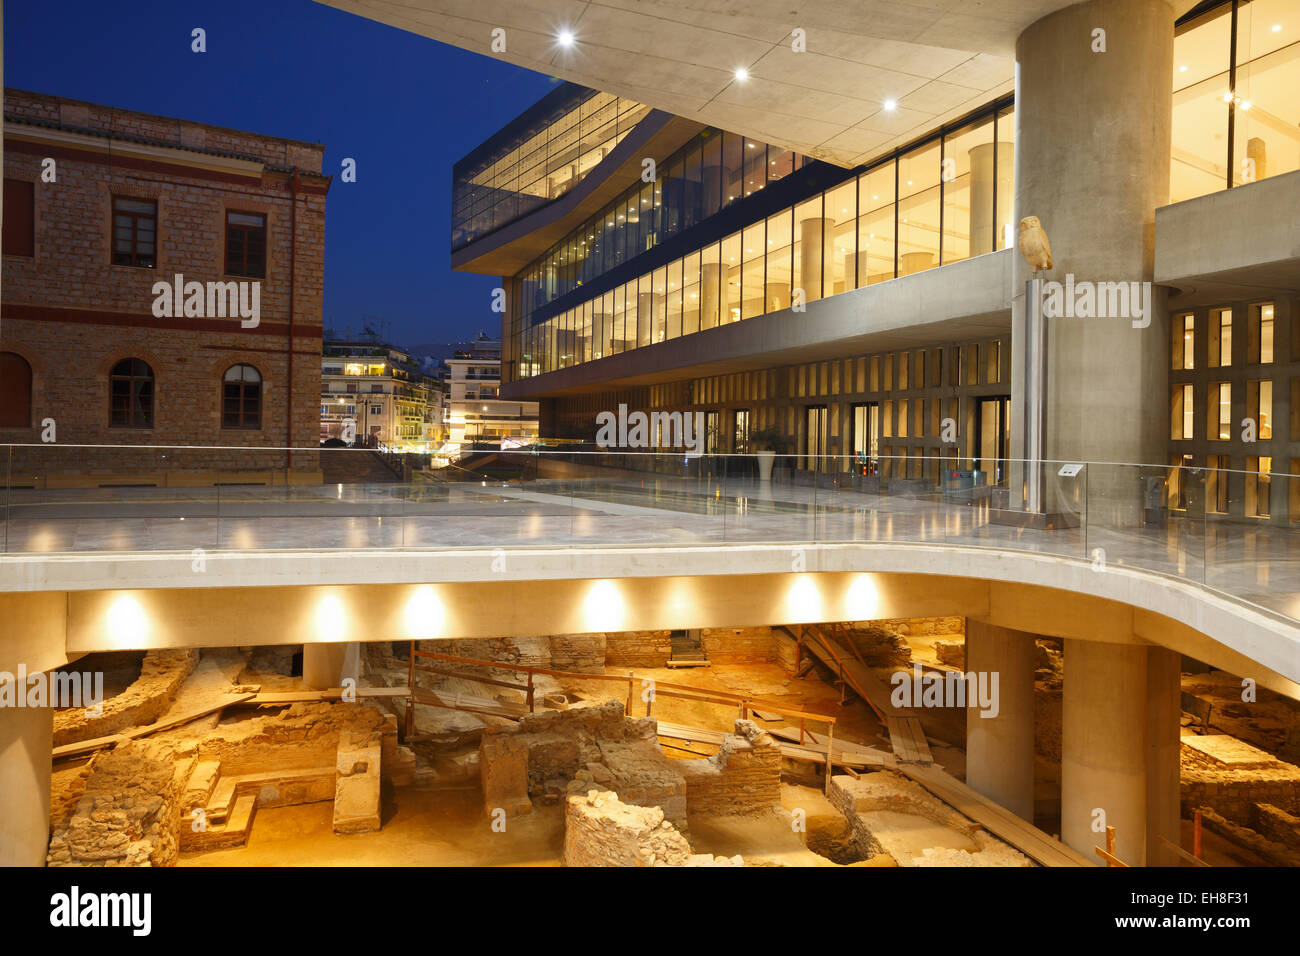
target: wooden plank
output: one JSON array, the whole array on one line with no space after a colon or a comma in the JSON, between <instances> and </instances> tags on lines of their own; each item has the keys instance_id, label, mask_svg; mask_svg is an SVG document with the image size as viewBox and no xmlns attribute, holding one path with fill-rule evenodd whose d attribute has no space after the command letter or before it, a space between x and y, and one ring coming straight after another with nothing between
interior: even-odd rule
<instances>
[{"instance_id":1,"label":"wooden plank","mask_svg":"<svg viewBox=\"0 0 1300 956\"><path fill-rule=\"evenodd\" d=\"M329 700L341 699L344 692L344 688L332 688L325 690L309 690L257 693L251 703L260 706L264 705L272 706L302 702L321 702ZM410 687L357 687L353 691L358 698L398 698L410 696Z\"/></svg>"},{"instance_id":2,"label":"wooden plank","mask_svg":"<svg viewBox=\"0 0 1300 956\"><path fill-rule=\"evenodd\" d=\"M831 755L832 764L857 768L894 766L895 761L891 755L853 744L846 750L836 745ZM721 745L724 736L723 732L660 721L658 725L658 736L679 740ZM826 749L824 744L819 747L780 743L783 756L792 759L824 765L826 761Z\"/></svg>"},{"instance_id":3,"label":"wooden plank","mask_svg":"<svg viewBox=\"0 0 1300 956\"><path fill-rule=\"evenodd\" d=\"M899 764L897 769L966 816L1044 866L1096 866L1091 859L1065 845L935 766L923 766L912 764Z\"/></svg>"},{"instance_id":4,"label":"wooden plank","mask_svg":"<svg viewBox=\"0 0 1300 956\"><path fill-rule=\"evenodd\" d=\"M259 695L252 693L232 695L198 709L142 727L131 728L120 733L87 740L54 748L52 755L53 759L78 755L111 746L126 740L135 739L179 726L212 714L233 705L247 702Z\"/></svg>"}]
</instances>

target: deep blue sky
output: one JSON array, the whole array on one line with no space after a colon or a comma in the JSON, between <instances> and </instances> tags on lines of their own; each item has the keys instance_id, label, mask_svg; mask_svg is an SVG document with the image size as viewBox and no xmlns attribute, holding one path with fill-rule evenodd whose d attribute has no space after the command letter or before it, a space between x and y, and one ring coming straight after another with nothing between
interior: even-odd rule
<instances>
[{"instance_id":1,"label":"deep blue sky","mask_svg":"<svg viewBox=\"0 0 1300 956\"><path fill-rule=\"evenodd\" d=\"M365 315L385 321L388 338L406 345L466 340L482 329L497 333L500 316L490 311L490 290L500 283L493 278L452 272L449 266L451 165L554 86L554 79L304 0L12 0L4 6L4 83L9 86L327 145L323 170L335 177L327 199L324 317L327 327L360 329ZM357 159L357 183L343 183L339 176L343 157ZM207 53L190 52L192 28L207 30Z\"/></svg>"}]
</instances>

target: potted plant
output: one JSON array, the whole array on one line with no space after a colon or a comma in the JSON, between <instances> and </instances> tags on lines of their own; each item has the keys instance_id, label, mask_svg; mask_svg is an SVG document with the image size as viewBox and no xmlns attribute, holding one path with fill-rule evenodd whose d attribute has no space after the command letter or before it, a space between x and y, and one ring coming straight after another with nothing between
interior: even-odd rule
<instances>
[{"instance_id":1,"label":"potted plant","mask_svg":"<svg viewBox=\"0 0 1300 956\"><path fill-rule=\"evenodd\" d=\"M751 432L749 436L749 444L755 451L758 464L760 481L766 482L770 481L775 455L786 451L788 443L785 437L777 427L771 427Z\"/></svg>"}]
</instances>

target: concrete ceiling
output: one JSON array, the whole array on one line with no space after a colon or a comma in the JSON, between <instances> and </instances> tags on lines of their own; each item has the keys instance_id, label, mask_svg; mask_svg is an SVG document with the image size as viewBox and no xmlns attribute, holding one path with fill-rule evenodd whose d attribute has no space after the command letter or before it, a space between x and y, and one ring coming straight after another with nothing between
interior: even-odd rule
<instances>
[{"instance_id":1,"label":"concrete ceiling","mask_svg":"<svg viewBox=\"0 0 1300 956\"><path fill-rule=\"evenodd\" d=\"M906 142L1013 89L1015 40L1026 27L1046 15L1071 4L1070 0L604 0L599 3L576 0L317 0L327 5L530 69L631 98L666 112L793 149L844 166L854 166ZM505 29L506 53L491 53L492 29ZM806 52L792 51L792 30L805 30ZM575 42L566 50L556 40L562 29L572 32ZM742 66L751 74L743 83L733 75ZM896 109L885 111L884 101L896 100Z\"/></svg>"}]
</instances>

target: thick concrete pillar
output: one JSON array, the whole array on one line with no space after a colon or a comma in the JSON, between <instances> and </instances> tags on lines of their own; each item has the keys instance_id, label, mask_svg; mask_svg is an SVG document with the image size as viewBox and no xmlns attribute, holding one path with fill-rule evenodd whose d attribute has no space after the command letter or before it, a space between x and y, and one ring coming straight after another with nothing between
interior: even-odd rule
<instances>
[{"instance_id":1,"label":"thick concrete pillar","mask_svg":"<svg viewBox=\"0 0 1300 956\"><path fill-rule=\"evenodd\" d=\"M17 866L44 866L49 841L51 774L53 727L51 708L0 707L0 867Z\"/></svg>"},{"instance_id":2,"label":"thick concrete pillar","mask_svg":"<svg viewBox=\"0 0 1300 956\"><path fill-rule=\"evenodd\" d=\"M829 286L833 278L835 220L830 218L813 218L800 221L800 285L804 290L806 303L822 297L823 281ZM827 273L823 279L823 267Z\"/></svg>"},{"instance_id":3,"label":"thick concrete pillar","mask_svg":"<svg viewBox=\"0 0 1300 956\"><path fill-rule=\"evenodd\" d=\"M1179 654L1162 647L1151 646L1147 651L1147 859L1148 865L1173 866L1178 864L1178 856L1159 840L1160 835L1176 845L1180 843L1181 658Z\"/></svg>"},{"instance_id":4,"label":"thick concrete pillar","mask_svg":"<svg viewBox=\"0 0 1300 956\"><path fill-rule=\"evenodd\" d=\"M995 234L996 222L1011 222L1014 202L1014 144L1009 142L979 144L969 151L970 175L970 217L969 228L971 257L987 253L1003 247L1002 237ZM996 194L996 210L993 204Z\"/></svg>"},{"instance_id":5,"label":"thick concrete pillar","mask_svg":"<svg viewBox=\"0 0 1300 956\"><path fill-rule=\"evenodd\" d=\"M357 641L336 643L309 643L303 645L303 682L308 689L322 690L340 687L345 678L357 679L360 671L360 645Z\"/></svg>"},{"instance_id":6,"label":"thick concrete pillar","mask_svg":"<svg viewBox=\"0 0 1300 956\"><path fill-rule=\"evenodd\" d=\"M1067 7L1032 24L1017 39L1015 183L1015 221L1037 215L1050 240L1056 265L1043 280L1107 283L1150 281L1153 271L1154 211L1169 201L1174 11L1168 0L1093 0ZM1167 315L1155 288L1149 326L1135 327L1129 318L1046 318L1045 459L1068 461L1157 462L1164 460L1168 426L1166 351ZM1013 457L1025 456L1025 284L1031 269L1017 254L1013 282ZM1141 519L1140 492L1133 470L1100 467L1087 475L1090 497L1125 503L1114 516L1131 522ZM1099 31L1104 31L1105 52L1094 52Z\"/></svg>"},{"instance_id":7,"label":"thick concrete pillar","mask_svg":"<svg viewBox=\"0 0 1300 956\"><path fill-rule=\"evenodd\" d=\"M983 711L967 690L967 752L966 781L968 785L1028 821L1033 822L1034 798L1035 712L1034 705L1035 644L1033 635L967 619L965 672L987 676L988 687L993 687L992 676L997 674L995 716L981 716L982 712L994 713L994 707Z\"/></svg>"},{"instance_id":8,"label":"thick concrete pillar","mask_svg":"<svg viewBox=\"0 0 1300 956\"><path fill-rule=\"evenodd\" d=\"M1068 639L1064 641L1061 838L1064 843L1100 864L1094 848L1105 845L1105 825L1116 827L1116 856L1131 866L1145 865L1147 845L1147 646L1132 644L1116 644Z\"/></svg>"}]
</instances>

